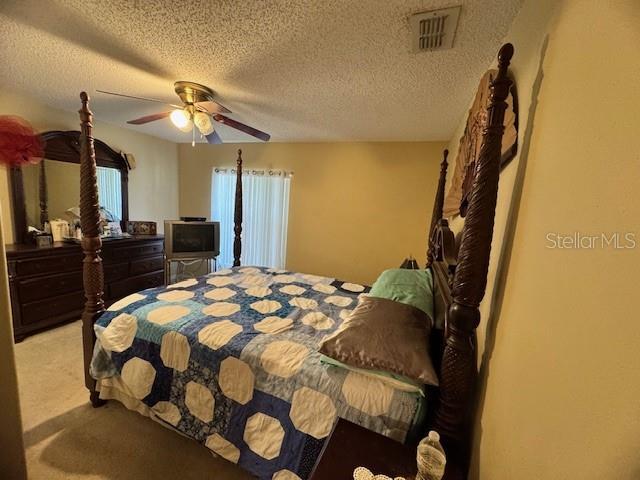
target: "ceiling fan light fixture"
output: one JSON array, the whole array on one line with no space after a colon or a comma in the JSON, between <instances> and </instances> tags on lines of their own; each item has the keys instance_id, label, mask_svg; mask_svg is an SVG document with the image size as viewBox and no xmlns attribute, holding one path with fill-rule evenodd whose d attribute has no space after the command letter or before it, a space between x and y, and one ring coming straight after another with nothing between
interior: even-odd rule
<instances>
[{"instance_id":1,"label":"ceiling fan light fixture","mask_svg":"<svg viewBox=\"0 0 640 480\"><path fill-rule=\"evenodd\" d=\"M207 87L193 82L179 81L174 84L175 90L180 98L182 106L151 98L134 96L99 90L98 91L106 94L164 104L170 106L171 110L165 109L164 111L127 121L130 125L143 125L169 117L174 126L185 133L192 132L192 141L195 142L196 127L209 144L219 144L224 143L214 128L214 121L223 124L227 127L237 130L265 142L270 141L270 135L264 132L226 116L222 114L232 112L217 102L214 91ZM207 103L206 108L200 104Z\"/></svg>"},{"instance_id":2,"label":"ceiling fan light fixture","mask_svg":"<svg viewBox=\"0 0 640 480\"><path fill-rule=\"evenodd\" d=\"M172 111L170 115L170 119L175 126L182 131L187 132L191 129L191 116L189 112L183 109L177 110Z\"/></svg>"},{"instance_id":3,"label":"ceiling fan light fixture","mask_svg":"<svg viewBox=\"0 0 640 480\"><path fill-rule=\"evenodd\" d=\"M194 123L202 135L205 136L209 135L214 132L214 128L210 116L203 112L199 111L194 114L194 120L193 118Z\"/></svg>"}]
</instances>

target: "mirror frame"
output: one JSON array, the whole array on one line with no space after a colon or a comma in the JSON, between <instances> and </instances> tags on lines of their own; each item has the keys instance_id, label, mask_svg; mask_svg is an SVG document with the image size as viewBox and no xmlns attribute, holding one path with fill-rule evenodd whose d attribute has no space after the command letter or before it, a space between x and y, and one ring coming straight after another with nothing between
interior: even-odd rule
<instances>
[{"instance_id":1,"label":"mirror frame","mask_svg":"<svg viewBox=\"0 0 640 480\"><path fill-rule=\"evenodd\" d=\"M45 144L44 153L44 159L80 164L80 131L48 131L39 135ZM128 176L129 166L125 155L116 151L100 140L94 138L94 143L96 162L98 166L120 169L121 175L122 209L121 223L124 232L129 218L128 195ZM12 167L10 173L12 193L15 239L15 243L25 243L27 235L27 223L25 197L22 171L21 167Z\"/></svg>"}]
</instances>

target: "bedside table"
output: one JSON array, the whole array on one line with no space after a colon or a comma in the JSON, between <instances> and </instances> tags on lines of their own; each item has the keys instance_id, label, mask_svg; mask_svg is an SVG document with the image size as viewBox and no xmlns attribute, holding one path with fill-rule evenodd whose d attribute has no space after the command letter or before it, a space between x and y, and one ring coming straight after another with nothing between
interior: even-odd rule
<instances>
[{"instance_id":1,"label":"bedside table","mask_svg":"<svg viewBox=\"0 0 640 480\"><path fill-rule=\"evenodd\" d=\"M352 480L355 468L361 466L369 469L374 475L383 474L393 478L397 476L404 477L408 480L414 480L417 472L416 453L416 446L405 445L377 433L373 432L346 420L339 418L310 476L310 480ZM443 480L464 480L466 476L463 469L452 458L448 458L445 473Z\"/></svg>"},{"instance_id":2,"label":"bedside table","mask_svg":"<svg viewBox=\"0 0 640 480\"><path fill-rule=\"evenodd\" d=\"M336 424L328 442L316 463L310 479L315 480L352 480L355 467L362 466L368 468L374 474L384 474L392 478L398 476L404 477L408 480L413 480L417 472L415 447L407 446L350 422L340 418Z\"/></svg>"}]
</instances>

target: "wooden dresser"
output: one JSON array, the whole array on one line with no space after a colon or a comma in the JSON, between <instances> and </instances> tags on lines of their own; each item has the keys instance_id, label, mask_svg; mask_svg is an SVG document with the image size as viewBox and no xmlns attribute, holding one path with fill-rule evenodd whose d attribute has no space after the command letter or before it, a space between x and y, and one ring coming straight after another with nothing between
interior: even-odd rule
<instances>
[{"instance_id":1,"label":"wooden dresser","mask_svg":"<svg viewBox=\"0 0 640 480\"><path fill-rule=\"evenodd\" d=\"M15 341L19 342L30 334L62 323L79 319L83 310L84 300L82 281L82 252L79 244L55 243L53 247L41 248L29 245L6 245ZM105 283L105 306L109 305L130 294L144 289L162 285L164 281L164 236L136 236L131 238L105 241L102 249Z\"/></svg>"}]
</instances>

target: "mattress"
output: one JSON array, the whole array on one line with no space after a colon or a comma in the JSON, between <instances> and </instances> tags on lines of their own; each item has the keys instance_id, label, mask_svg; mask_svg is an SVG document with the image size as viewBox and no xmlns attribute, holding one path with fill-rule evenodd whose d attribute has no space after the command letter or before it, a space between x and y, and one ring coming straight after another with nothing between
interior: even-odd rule
<instances>
[{"instance_id":1,"label":"mattress","mask_svg":"<svg viewBox=\"0 0 640 480\"><path fill-rule=\"evenodd\" d=\"M117 301L94 324L97 341L90 372L98 381L101 398L119 400L128 407L152 418L203 444L215 453L263 479L307 479L338 416L403 442L425 408L425 395L396 388L381 380L322 362L317 347L324 336L336 330L368 289L361 285L318 276L256 267L238 267L163 287L146 290Z\"/></svg>"}]
</instances>

